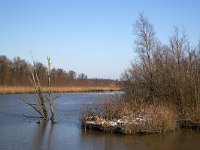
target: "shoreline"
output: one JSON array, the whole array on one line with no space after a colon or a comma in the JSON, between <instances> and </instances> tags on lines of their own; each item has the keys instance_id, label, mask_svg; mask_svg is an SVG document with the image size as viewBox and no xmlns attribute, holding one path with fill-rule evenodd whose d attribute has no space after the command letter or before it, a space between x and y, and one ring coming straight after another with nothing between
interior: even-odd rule
<instances>
[{"instance_id":1,"label":"shoreline","mask_svg":"<svg viewBox=\"0 0 200 150\"><path fill-rule=\"evenodd\" d=\"M127 122L120 122L121 119L117 120L117 122L116 122L109 120L107 121L101 118L96 117L98 116L93 116L93 118L97 118L100 120L88 121L82 122L82 129L86 131L84 132L87 132L87 130L91 130L103 132L119 134L130 135L134 135L138 134L139 135L156 134L160 134L169 132L173 132L180 129L190 129L199 131L200 129L200 122L194 121L190 119L178 120L177 122L177 126L175 129L171 129L153 130L137 130L137 128L142 128L143 124L139 123L140 124L131 124ZM129 128L129 130L125 129L127 125L131 128L131 125L133 129L135 125L136 126L138 127L131 131Z\"/></svg>"},{"instance_id":2,"label":"shoreline","mask_svg":"<svg viewBox=\"0 0 200 150\"><path fill-rule=\"evenodd\" d=\"M66 86L64 87L52 87L51 89L52 93L78 93L78 92L82 93L105 92L111 92L120 91L120 88L119 88L115 86ZM33 87L29 86L3 86L1 87L0 88L0 94L20 94L31 93L35 93L35 89ZM43 87L42 90L44 93L48 92L48 87Z\"/></svg>"}]
</instances>

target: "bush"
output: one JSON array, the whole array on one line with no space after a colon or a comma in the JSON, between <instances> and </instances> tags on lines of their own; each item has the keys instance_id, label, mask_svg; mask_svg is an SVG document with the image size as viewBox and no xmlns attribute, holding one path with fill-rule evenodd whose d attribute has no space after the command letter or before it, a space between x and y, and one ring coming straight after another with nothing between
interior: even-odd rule
<instances>
[{"instance_id":1,"label":"bush","mask_svg":"<svg viewBox=\"0 0 200 150\"><path fill-rule=\"evenodd\" d=\"M109 132L125 133L126 134L140 133L144 134L149 133L160 133L168 131L175 130L177 126L177 116L175 112L174 107L157 102L151 103L142 102L142 101L135 103L130 102L125 100L121 98L117 100L108 100L102 103L94 104L94 107L88 109L83 112L83 119L82 121L83 127L101 130Z\"/></svg>"}]
</instances>

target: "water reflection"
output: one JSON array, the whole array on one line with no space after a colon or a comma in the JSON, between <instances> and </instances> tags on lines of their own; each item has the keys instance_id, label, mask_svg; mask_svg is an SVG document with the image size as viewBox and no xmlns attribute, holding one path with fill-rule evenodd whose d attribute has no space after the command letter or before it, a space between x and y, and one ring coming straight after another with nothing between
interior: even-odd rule
<instances>
[{"instance_id":1,"label":"water reflection","mask_svg":"<svg viewBox=\"0 0 200 150\"><path fill-rule=\"evenodd\" d=\"M197 132L192 130L178 130L175 132L171 132L164 134L141 135L125 135L105 133L100 133L102 132L88 130L85 134L84 130L82 133L82 143L85 147L83 148L90 149L101 149L108 150L112 149L117 150L125 149L129 150L133 149L146 150L157 150L155 149L172 150L183 149L187 150L191 149L195 150L199 149L200 144L199 143L200 137L200 133Z\"/></svg>"},{"instance_id":2,"label":"water reflection","mask_svg":"<svg viewBox=\"0 0 200 150\"><path fill-rule=\"evenodd\" d=\"M36 128L36 132L35 132L36 134L34 140L35 138L35 143L34 141L35 148L33 149L40 149L45 146L46 147L47 145L47 149L50 149L52 138L53 129L54 125L53 125L47 121L40 121L39 123L38 121ZM46 144L44 143L47 142Z\"/></svg>"},{"instance_id":3,"label":"water reflection","mask_svg":"<svg viewBox=\"0 0 200 150\"><path fill-rule=\"evenodd\" d=\"M52 123L48 134L48 142L47 146L48 144L48 149L50 149L50 145L52 142L52 137L53 129L54 125Z\"/></svg>"}]
</instances>

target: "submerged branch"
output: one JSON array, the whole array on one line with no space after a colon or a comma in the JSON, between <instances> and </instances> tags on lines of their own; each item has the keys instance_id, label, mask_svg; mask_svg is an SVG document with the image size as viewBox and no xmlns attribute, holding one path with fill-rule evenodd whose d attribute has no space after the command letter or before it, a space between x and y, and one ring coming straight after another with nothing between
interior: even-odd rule
<instances>
[{"instance_id":1,"label":"submerged branch","mask_svg":"<svg viewBox=\"0 0 200 150\"><path fill-rule=\"evenodd\" d=\"M29 102L27 98L23 97L20 97L23 102L32 107L35 111L39 113L42 118L45 118L42 113L42 112L38 110L36 106L39 106L37 104L33 104Z\"/></svg>"}]
</instances>

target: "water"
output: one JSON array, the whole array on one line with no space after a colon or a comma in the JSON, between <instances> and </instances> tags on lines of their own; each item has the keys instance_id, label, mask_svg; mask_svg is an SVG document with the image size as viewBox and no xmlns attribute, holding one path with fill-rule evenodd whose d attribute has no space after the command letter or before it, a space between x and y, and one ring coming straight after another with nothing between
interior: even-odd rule
<instances>
[{"instance_id":1,"label":"water","mask_svg":"<svg viewBox=\"0 0 200 150\"><path fill-rule=\"evenodd\" d=\"M154 150L159 149L174 149L172 150L183 149L185 150L190 149L199 149L200 145L200 132L191 130L178 130L178 131L165 134L143 135L124 135L105 133L94 131L85 131L81 129L80 122L81 108L86 105L90 105L98 100L102 100L105 96L112 95L111 93L106 93L102 94L98 93L93 93L81 94L78 93L74 94L63 94L62 97L56 100L56 114L55 118L58 123L52 126L50 122L46 123L41 121L40 124L36 123L40 120L37 118L28 118L23 115L32 116L37 116L37 113L28 106L23 103L19 98L21 95L14 94L10 95L0 95L0 150L17 150L21 149L30 150L62 150L66 149L79 150L93 150L91 149L100 150L104 149L107 150L137 149L141 150L150 149Z\"/></svg>"}]
</instances>

